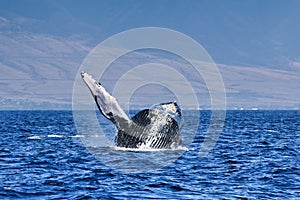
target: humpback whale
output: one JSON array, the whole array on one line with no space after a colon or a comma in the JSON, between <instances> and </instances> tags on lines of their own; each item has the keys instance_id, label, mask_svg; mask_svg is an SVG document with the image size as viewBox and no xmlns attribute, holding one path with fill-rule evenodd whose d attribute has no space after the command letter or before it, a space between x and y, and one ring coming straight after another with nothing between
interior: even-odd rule
<instances>
[{"instance_id":1,"label":"humpback whale","mask_svg":"<svg viewBox=\"0 0 300 200\"><path fill-rule=\"evenodd\" d=\"M119 147L132 148L140 148L142 147L160 149L172 149L178 147L181 143L180 131L182 126L182 117L181 110L176 101L172 102L157 104L148 109L144 109L136 114L130 119L120 106L115 98L109 94L101 84L92 78L92 76L85 72L81 72L81 76L83 80L88 87L95 101L98 108L102 115L112 122L117 127L117 133L114 140L115 145Z\"/></svg>"}]
</instances>

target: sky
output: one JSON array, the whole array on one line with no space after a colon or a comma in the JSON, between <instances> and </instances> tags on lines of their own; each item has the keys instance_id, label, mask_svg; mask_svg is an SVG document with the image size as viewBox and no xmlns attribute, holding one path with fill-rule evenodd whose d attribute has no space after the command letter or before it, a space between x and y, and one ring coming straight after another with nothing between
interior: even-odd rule
<instances>
[{"instance_id":1,"label":"sky","mask_svg":"<svg viewBox=\"0 0 300 200\"><path fill-rule=\"evenodd\" d=\"M138 1L127 0L123 1L118 0L106 1L82 1L77 0L73 1L68 0L54 1L21 0L16 2L12 1L1 0L1 12L13 16L22 16L42 21L44 24L39 27L32 27L35 31L50 33L56 35L70 36L76 34L81 34L91 38L92 42L99 42L112 35L131 28L147 26L155 26L175 29L188 35L200 42L210 53L217 62L228 64L254 64L258 65L262 64L270 66L278 66L284 64L289 59L298 59L299 54L296 51L299 45L299 39L300 29L298 24L300 4L299 1L288 0L240 1L230 0L220 1L216 0L208 1L148 1L144 0Z\"/></svg>"},{"instance_id":2,"label":"sky","mask_svg":"<svg viewBox=\"0 0 300 200\"><path fill-rule=\"evenodd\" d=\"M1 87L0 96L2 100L2 109L9 105L10 109L18 109L23 100L26 106L30 98L37 102L48 102L58 105L68 106L71 102L72 86L78 69L90 50L107 38L122 31L134 28L151 26L167 28L182 32L195 40L202 45L216 63L220 65L220 70L223 75L231 107L237 107L249 104L254 106L253 101L261 101L262 107L293 108L299 106L300 95L297 89L300 85L298 80L300 64L300 1L294 0L247 0L243 1L229 0L190 0L186 1L170 0L153 1L141 0L119 0L105 1L91 0L87 1L79 0L22 0L16 1L0 0L0 39L1 43L0 52L0 66L4 72L1 77ZM57 85L54 80L58 80L62 86L57 89ZM249 95L257 97L250 101ZM21 80L17 85L12 81ZM265 78L261 79L261 74L265 74ZM260 90L269 87L268 91ZM262 83L257 87L257 81Z\"/></svg>"}]
</instances>

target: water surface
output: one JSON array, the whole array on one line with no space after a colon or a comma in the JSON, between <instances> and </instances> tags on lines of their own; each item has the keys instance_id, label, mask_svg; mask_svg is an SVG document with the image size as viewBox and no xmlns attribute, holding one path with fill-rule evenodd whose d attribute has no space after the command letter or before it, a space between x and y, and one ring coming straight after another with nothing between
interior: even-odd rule
<instances>
[{"instance_id":1,"label":"water surface","mask_svg":"<svg viewBox=\"0 0 300 200\"><path fill-rule=\"evenodd\" d=\"M200 126L191 145L187 145L188 150L180 151L167 151L169 155L179 154L178 158L163 168L144 173L123 173L99 161L90 151L81 140L83 136L76 132L71 111L0 111L0 199L60 199L64 198L85 199L114 198L119 199L138 198L183 199L300 199L300 111L228 111L226 118L224 130L215 147L207 157L199 158L199 151L209 124L210 113L206 111L201 111ZM149 152L124 151L107 147L104 151L95 147L98 152L116 166L124 161L122 155L128 155L148 158ZM164 160L158 156L155 160L151 160L147 163L135 163L138 167L158 164ZM109 122L101 122L104 129L109 131L108 138L112 140L114 133ZM194 115L190 113L185 119L185 126L192 124Z\"/></svg>"}]
</instances>

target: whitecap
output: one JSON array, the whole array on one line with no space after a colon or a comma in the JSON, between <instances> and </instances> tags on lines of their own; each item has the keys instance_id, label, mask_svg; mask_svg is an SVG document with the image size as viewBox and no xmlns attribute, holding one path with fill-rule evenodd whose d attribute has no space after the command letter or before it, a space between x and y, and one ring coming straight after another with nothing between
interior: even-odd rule
<instances>
[{"instance_id":1,"label":"whitecap","mask_svg":"<svg viewBox=\"0 0 300 200\"><path fill-rule=\"evenodd\" d=\"M69 136L72 138L83 138L85 136L83 135L77 135L73 136Z\"/></svg>"},{"instance_id":2,"label":"whitecap","mask_svg":"<svg viewBox=\"0 0 300 200\"><path fill-rule=\"evenodd\" d=\"M32 136L28 137L28 139L37 140L41 139L41 136Z\"/></svg>"},{"instance_id":3,"label":"whitecap","mask_svg":"<svg viewBox=\"0 0 300 200\"><path fill-rule=\"evenodd\" d=\"M49 135L47 135L47 137L56 138L60 138L65 137L61 135L51 134Z\"/></svg>"},{"instance_id":4,"label":"whitecap","mask_svg":"<svg viewBox=\"0 0 300 200\"><path fill-rule=\"evenodd\" d=\"M268 131L267 129L267 132L271 132L274 133L279 131L269 129Z\"/></svg>"}]
</instances>

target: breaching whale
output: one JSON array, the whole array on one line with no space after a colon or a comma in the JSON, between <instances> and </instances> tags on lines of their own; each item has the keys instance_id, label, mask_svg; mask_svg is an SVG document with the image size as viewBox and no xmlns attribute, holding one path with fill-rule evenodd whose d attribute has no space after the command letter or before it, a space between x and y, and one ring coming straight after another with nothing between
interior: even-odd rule
<instances>
[{"instance_id":1,"label":"breaching whale","mask_svg":"<svg viewBox=\"0 0 300 200\"><path fill-rule=\"evenodd\" d=\"M117 127L117 134L114 141L115 145L119 147L132 148L138 148L142 147L160 149L170 149L178 147L181 143L180 130L182 126L182 117L181 110L176 101L167 103L163 103L155 105L148 109L145 109L139 112L130 119L120 106L115 98L109 94L101 84L92 78L92 76L85 72L81 73L82 78L92 94L98 108L101 113Z\"/></svg>"}]
</instances>

